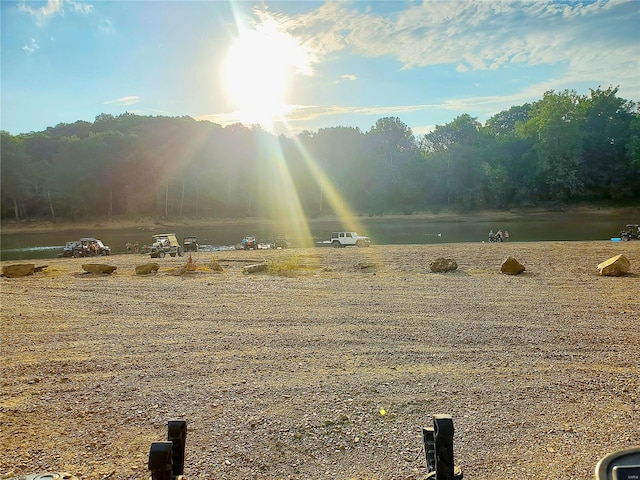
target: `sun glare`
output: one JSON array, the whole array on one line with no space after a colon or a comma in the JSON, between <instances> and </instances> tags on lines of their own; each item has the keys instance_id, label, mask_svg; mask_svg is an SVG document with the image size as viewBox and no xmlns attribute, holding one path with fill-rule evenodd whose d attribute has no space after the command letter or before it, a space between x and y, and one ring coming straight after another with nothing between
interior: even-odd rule
<instances>
[{"instance_id":1,"label":"sun glare","mask_svg":"<svg viewBox=\"0 0 640 480\"><path fill-rule=\"evenodd\" d=\"M276 25L264 24L256 29L243 31L229 49L224 66L224 82L228 96L237 109L243 123L269 125L276 118L281 117L287 112L286 97L293 77L298 74L310 74L310 63L306 52L293 37L277 29Z\"/></svg>"},{"instance_id":2,"label":"sun glare","mask_svg":"<svg viewBox=\"0 0 640 480\"><path fill-rule=\"evenodd\" d=\"M222 71L224 86L229 99L236 110L232 115L246 125L259 124L268 131L276 121L287 123L285 117L289 108L288 96L294 79L297 75L312 75L311 65L315 60L312 51L308 50L291 36L279 28L278 23L266 21L254 29L240 29L240 33L227 52ZM269 217L295 230L295 237L303 242L302 246L314 246L307 218L280 145L271 145L267 142L265 149L273 148L268 156L273 182L277 187L277 194L264 199L264 205L269 209ZM319 192L327 201L345 229L367 235L335 187L300 141L295 142L311 174L318 184Z\"/></svg>"}]
</instances>

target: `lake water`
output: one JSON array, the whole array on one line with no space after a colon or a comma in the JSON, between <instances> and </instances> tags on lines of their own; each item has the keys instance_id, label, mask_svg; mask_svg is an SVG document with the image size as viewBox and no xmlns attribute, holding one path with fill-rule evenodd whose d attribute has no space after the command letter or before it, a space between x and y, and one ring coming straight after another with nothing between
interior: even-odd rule
<instances>
[{"instance_id":1,"label":"lake water","mask_svg":"<svg viewBox=\"0 0 640 480\"><path fill-rule=\"evenodd\" d=\"M553 213L530 215L502 220L457 220L437 221L408 216L399 218L372 217L361 220L365 233L369 235L373 244L421 244L475 242L487 241L489 230L508 230L512 241L520 242L539 241L583 241L608 240L612 237L617 237L626 224L640 222L640 218L632 218L628 215L578 214ZM126 242L138 242L140 246L152 243L151 234L166 232L160 228L153 232L130 229L113 230L97 226L94 230L69 230L38 233L0 234L0 260L16 260L54 258L59 257L66 242L89 236L97 237L110 246L114 254L126 252ZM268 222L247 223L247 221L212 227L173 227L170 233L176 233L180 242L186 235L197 235L200 244L216 246L231 246L239 243L245 234L255 234L260 243L269 243L276 234L284 234L295 243L303 243L292 234L296 229L289 226L275 226ZM314 242L329 240L332 231L344 230L339 221L312 221L309 226Z\"/></svg>"}]
</instances>

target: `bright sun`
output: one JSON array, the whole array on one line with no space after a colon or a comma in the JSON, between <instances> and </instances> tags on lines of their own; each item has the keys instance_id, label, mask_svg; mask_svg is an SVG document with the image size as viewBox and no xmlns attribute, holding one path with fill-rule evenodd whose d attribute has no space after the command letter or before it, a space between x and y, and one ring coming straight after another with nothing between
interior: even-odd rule
<instances>
[{"instance_id":1,"label":"bright sun","mask_svg":"<svg viewBox=\"0 0 640 480\"><path fill-rule=\"evenodd\" d=\"M242 32L229 49L225 63L224 72L225 86L230 99L238 110L242 123L270 125L274 118L283 116L287 110L286 97L291 81L296 74L310 74L309 57L297 41L287 34L278 30L275 24L263 24L255 30Z\"/></svg>"}]
</instances>

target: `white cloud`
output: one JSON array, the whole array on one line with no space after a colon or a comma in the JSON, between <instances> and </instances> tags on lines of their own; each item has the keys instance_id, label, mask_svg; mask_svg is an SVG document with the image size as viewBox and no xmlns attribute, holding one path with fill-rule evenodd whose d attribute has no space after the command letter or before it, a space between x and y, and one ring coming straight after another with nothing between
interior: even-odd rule
<instances>
[{"instance_id":1,"label":"white cloud","mask_svg":"<svg viewBox=\"0 0 640 480\"><path fill-rule=\"evenodd\" d=\"M354 74L346 74L342 75L336 80L330 83L333 84L338 84L342 83L346 81L356 81L358 77Z\"/></svg>"},{"instance_id":2,"label":"white cloud","mask_svg":"<svg viewBox=\"0 0 640 480\"><path fill-rule=\"evenodd\" d=\"M46 5L36 8L32 7L24 0L19 4L19 8L23 11L35 17L38 24L41 24L45 22L49 19L57 15L64 15L66 6L72 12L84 15L88 14L92 11L93 6L87 3L81 2L77 2L73 0L47 0Z\"/></svg>"},{"instance_id":3,"label":"white cloud","mask_svg":"<svg viewBox=\"0 0 640 480\"><path fill-rule=\"evenodd\" d=\"M73 0L66 0L66 4L69 5L72 10L77 13L85 15L89 14L93 10L93 6L88 3L82 2L77 2Z\"/></svg>"},{"instance_id":4,"label":"white cloud","mask_svg":"<svg viewBox=\"0 0 640 480\"><path fill-rule=\"evenodd\" d=\"M523 66L563 65L565 80L614 84L631 83L640 84L640 45L637 26L640 22L640 10L636 1L600 0L589 3L567 3L548 0L510 1L426 1L413 5L393 16L377 15L375 8L368 8L363 12L355 5L331 1L313 11L296 16L276 15L263 10L261 20L277 21L312 51L317 62L342 50L368 57L391 57L397 59L403 69L423 68L435 65L455 65L458 72L478 70L499 70L515 64Z\"/></svg>"},{"instance_id":5,"label":"white cloud","mask_svg":"<svg viewBox=\"0 0 640 480\"><path fill-rule=\"evenodd\" d=\"M102 32L107 34L111 34L115 33L115 29L111 21L107 19L103 19L100 23L98 27L98 29Z\"/></svg>"},{"instance_id":6,"label":"white cloud","mask_svg":"<svg viewBox=\"0 0 640 480\"><path fill-rule=\"evenodd\" d=\"M115 100L111 100L103 102L104 105L115 104L127 106L129 105L133 105L139 102L139 97L137 96L125 96L127 97L122 97Z\"/></svg>"},{"instance_id":7,"label":"white cloud","mask_svg":"<svg viewBox=\"0 0 640 480\"><path fill-rule=\"evenodd\" d=\"M285 121L295 123L312 121L324 117L328 117L338 115L351 115L374 116L380 117L387 116L395 116L406 113L412 113L424 111L429 111L438 108L447 108L447 104L420 104L416 105L399 105L377 106L356 106L334 105L290 105L286 106L286 110ZM232 123L239 121L233 114L224 114L216 117L219 124L221 122ZM214 115L208 115L206 119L213 119Z\"/></svg>"},{"instance_id":8,"label":"white cloud","mask_svg":"<svg viewBox=\"0 0 640 480\"><path fill-rule=\"evenodd\" d=\"M38 8L33 8L29 6L24 2L20 3L19 7L22 11L26 12L35 17L38 23L42 23L49 18L63 12L63 4L62 0L48 0L46 5Z\"/></svg>"},{"instance_id":9,"label":"white cloud","mask_svg":"<svg viewBox=\"0 0 640 480\"><path fill-rule=\"evenodd\" d=\"M436 126L437 125L421 125L413 127L412 126L412 131L414 135L414 136L419 137L430 133L435 130Z\"/></svg>"},{"instance_id":10,"label":"white cloud","mask_svg":"<svg viewBox=\"0 0 640 480\"><path fill-rule=\"evenodd\" d=\"M30 54L33 53L40 48L35 38L31 38L29 43L28 43L23 46L23 50Z\"/></svg>"}]
</instances>

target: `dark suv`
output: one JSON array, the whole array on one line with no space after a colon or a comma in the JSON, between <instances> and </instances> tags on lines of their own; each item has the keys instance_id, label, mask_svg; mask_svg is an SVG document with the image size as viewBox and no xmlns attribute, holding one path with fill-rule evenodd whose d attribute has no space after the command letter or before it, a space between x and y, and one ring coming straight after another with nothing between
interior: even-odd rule
<instances>
[{"instance_id":1,"label":"dark suv","mask_svg":"<svg viewBox=\"0 0 640 480\"><path fill-rule=\"evenodd\" d=\"M70 242L66 242L61 255L63 257L74 257L74 252L77 251L75 250L80 248L80 242L78 241L68 241Z\"/></svg>"},{"instance_id":2,"label":"dark suv","mask_svg":"<svg viewBox=\"0 0 640 480\"><path fill-rule=\"evenodd\" d=\"M186 252L197 252L198 250L198 237L196 236L186 236L183 240L183 250Z\"/></svg>"},{"instance_id":3,"label":"dark suv","mask_svg":"<svg viewBox=\"0 0 640 480\"><path fill-rule=\"evenodd\" d=\"M291 247L291 243L287 240L286 236L282 235L276 235L273 242L271 246L275 249L283 249Z\"/></svg>"}]
</instances>

